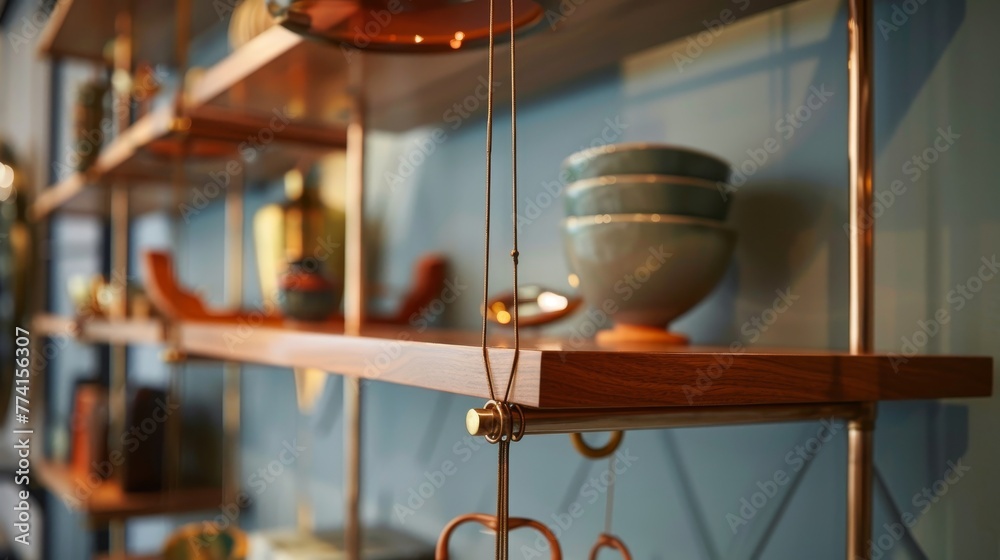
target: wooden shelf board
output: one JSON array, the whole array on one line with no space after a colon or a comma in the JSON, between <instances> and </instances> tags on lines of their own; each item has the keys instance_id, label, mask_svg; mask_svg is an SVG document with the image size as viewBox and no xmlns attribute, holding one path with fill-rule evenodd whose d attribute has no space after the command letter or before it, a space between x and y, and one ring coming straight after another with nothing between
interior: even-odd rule
<instances>
[{"instance_id":1,"label":"wooden shelf board","mask_svg":"<svg viewBox=\"0 0 1000 560\"><path fill-rule=\"evenodd\" d=\"M112 320L101 317L96 317L78 321L72 318L47 314L36 315L33 321L33 329L35 333L45 336L58 336L69 337L88 342L127 344L157 344L165 341L165 324L159 319L136 319Z\"/></svg>"},{"instance_id":2,"label":"wooden shelf board","mask_svg":"<svg viewBox=\"0 0 1000 560\"><path fill-rule=\"evenodd\" d=\"M852 356L845 353L788 350L735 352L708 348L677 348L599 347L591 343L576 345L564 340L523 338L512 401L539 408L703 406L843 402L989 396L992 391L992 358L984 357L915 356L895 366L889 355ZM336 327L312 327L292 324L282 327L182 321L178 326L180 347L191 355L288 367L311 367L335 373L489 399L478 334L441 331L416 332L405 327L367 328L363 336L346 336ZM513 354L509 341L496 339L491 355L497 385L505 386Z\"/></svg>"},{"instance_id":3,"label":"wooden shelf board","mask_svg":"<svg viewBox=\"0 0 1000 560\"><path fill-rule=\"evenodd\" d=\"M118 3L112 0L60 0L56 5L44 29L38 48L41 54L55 58L68 57L103 62L105 45L115 37L115 20ZM145 1L133 3L133 37L137 38L134 45L136 60L159 64L176 65L174 44L176 24L176 4L172 1ZM191 35L195 37L224 20L217 13L214 2L192 2Z\"/></svg>"},{"instance_id":4,"label":"wooden shelf board","mask_svg":"<svg viewBox=\"0 0 1000 560\"><path fill-rule=\"evenodd\" d=\"M279 176L303 160L343 147L346 142L346 129L300 122L289 118L285 123L277 113L263 114L216 107L192 106L180 119L172 106L165 106L142 117L102 149L98 159L86 173L74 173L59 183L41 191L31 210L32 219L39 219L56 210L90 214L108 213L108 185L121 183L130 187L130 214L137 215L158 210L178 210L181 203L190 202L193 191L186 191L180 201L176 198L173 185L178 163L177 154L187 153L182 166L185 184L196 188L231 180L241 172L248 181ZM249 163L243 156L253 151Z\"/></svg>"},{"instance_id":5,"label":"wooden shelf board","mask_svg":"<svg viewBox=\"0 0 1000 560\"><path fill-rule=\"evenodd\" d=\"M78 326L75 320L69 317L50 314L39 314L34 316L32 323L32 334L37 335L53 337L74 337L78 336Z\"/></svg>"},{"instance_id":6,"label":"wooden shelf board","mask_svg":"<svg viewBox=\"0 0 1000 560\"><path fill-rule=\"evenodd\" d=\"M126 493L115 481L103 481L95 486L91 485L88 477L80 476L64 465L44 462L35 468L41 484L65 503L68 508L84 512L93 522L134 517L199 511L217 508L222 498L221 489L182 489L164 492Z\"/></svg>"},{"instance_id":7,"label":"wooden shelf board","mask_svg":"<svg viewBox=\"0 0 1000 560\"><path fill-rule=\"evenodd\" d=\"M765 0L750 3L714 2L664 2L648 0L610 0L601 2L561 3L569 7L564 14L550 13L551 24L543 23L540 30L518 41L518 88L520 101L540 96L614 67L625 57L688 35L705 31L705 21L745 18L790 3L795 0ZM200 103L267 112L278 106L292 105L305 117L336 123L350 103L347 85L350 66L363 55L336 46L304 38L282 28L271 28L207 72L192 94ZM392 131L405 131L421 125L445 122L445 129L485 113L486 49L472 49L440 54L400 54L366 53L364 94L369 127ZM497 102L506 104L507 88L497 89ZM505 65L503 48L497 65Z\"/></svg>"},{"instance_id":8,"label":"wooden shelf board","mask_svg":"<svg viewBox=\"0 0 1000 560\"><path fill-rule=\"evenodd\" d=\"M163 556L158 554L140 555L128 555L123 558L119 556L117 557L106 554L102 554L95 557L98 560L163 560Z\"/></svg>"}]
</instances>

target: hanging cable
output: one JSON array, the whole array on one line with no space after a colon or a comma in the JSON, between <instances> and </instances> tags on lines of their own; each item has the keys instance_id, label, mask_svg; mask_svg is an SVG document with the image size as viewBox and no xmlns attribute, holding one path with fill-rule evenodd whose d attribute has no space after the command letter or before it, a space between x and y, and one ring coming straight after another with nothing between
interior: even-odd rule
<instances>
[{"instance_id":1,"label":"hanging cable","mask_svg":"<svg viewBox=\"0 0 1000 560\"><path fill-rule=\"evenodd\" d=\"M492 371L487 345L488 314L486 313L489 297L489 286L491 215L492 154L493 122L493 94L495 43L494 30L494 0L490 0L489 5L488 69L488 83L486 133L486 168L485 191L485 214L483 300L482 338L481 343L489 390L491 400L496 401Z\"/></svg>"},{"instance_id":2,"label":"hanging cable","mask_svg":"<svg viewBox=\"0 0 1000 560\"><path fill-rule=\"evenodd\" d=\"M495 409L501 418L500 429L486 440L498 444L497 498L497 526L494 557L498 560L507 560L509 545L509 470L510 442L519 440L523 432L523 419L515 404L513 412L509 401L516 375L520 351L518 282L517 181L516 81L515 62L515 11L514 0L510 0L510 47L512 178L512 231L513 247L510 253L512 259L514 299L513 303L514 353L510 371L502 400L498 400L488 346L488 331L487 308L489 300L490 246L493 129L494 119L495 19L495 0L490 0L489 13L488 74L485 205L484 259L482 343L482 351L491 401L487 406ZM516 410L522 422L517 426L513 415Z\"/></svg>"}]
</instances>

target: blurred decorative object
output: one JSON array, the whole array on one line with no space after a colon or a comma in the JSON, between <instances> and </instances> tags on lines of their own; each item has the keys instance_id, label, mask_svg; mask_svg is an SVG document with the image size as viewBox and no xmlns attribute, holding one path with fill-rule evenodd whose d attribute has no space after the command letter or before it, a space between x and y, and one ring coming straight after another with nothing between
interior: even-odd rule
<instances>
[{"instance_id":1,"label":"blurred decorative object","mask_svg":"<svg viewBox=\"0 0 1000 560\"><path fill-rule=\"evenodd\" d=\"M303 321L323 321L331 318L338 308L340 303L341 291L336 289L334 285L318 271L309 271L309 261L297 261L290 264L288 270L283 274L279 283L281 308L286 317Z\"/></svg>"},{"instance_id":2,"label":"blurred decorative object","mask_svg":"<svg viewBox=\"0 0 1000 560\"><path fill-rule=\"evenodd\" d=\"M567 316L577 309L582 303L582 299L576 296L567 296L549 289L535 285L528 285L519 287L518 309L519 313L518 320L520 325L525 327L538 326L554 322ZM513 325L513 292L505 292L491 299L487 308L488 318L498 324L505 325Z\"/></svg>"},{"instance_id":3,"label":"blurred decorative object","mask_svg":"<svg viewBox=\"0 0 1000 560\"><path fill-rule=\"evenodd\" d=\"M239 311L210 309L204 304L199 296L180 287L175 280L172 258L167 252L147 251L142 256L147 294L154 307L168 319L175 320L251 321L255 324L282 324L283 318L279 313L270 311L274 306L266 303L263 313L244 314ZM414 268L413 286L402 299L395 312L386 315L370 317L367 322L373 324L408 324L433 301L440 296L445 284L446 258L431 254L420 258ZM330 321L338 322L342 319L337 314Z\"/></svg>"},{"instance_id":4,"label":"blurred decorative object","mask_svg":"<svg viewBox=\"0 0 1000 560\"><path fill-rule=\"evenodd\" d=\"M294 379L296 390L296 400L299 411L304 414L310 414L314 409L325 387L330 374L321 370L313 368L293 368Z\"/></svg>"},{"instance_id":5,"label":"blurred decorative object","mask_svg":"<svg viewBox=\"0 0 1000 560\"><path fill-rule=\"evenodd\" d=\"M632 556L626 545L616 536L605 533L601 533L592 548L589 556L589 560L597 560L599 554L602 549L610 549L619 552L623 560L632 560Z\"/></svg>"},{"instance_id":6,"label":"blurred decorative object","mask_svg":"<svg viewBox=\"0 0 1000 560\"><path fill-rule=\"evenodd\" d=\"M242 0L234 10L231 16L228 33L229 43L232 49L236 50L275 24L275 20L269 13L265 0Z\"/></svg>"},{"instance_id":7,"label":"blurred decorative object","mask_svg":"<svg viewBox=\"0 0 1000 560\"><path fill-rule=\"evenodd\" d=\"M671 214L719 220L725 220L732 197L726 193L726 184L689 177L653 175L605 176L574 182L567 187L564 196L567 216L581 216L603 214L627 214L634 213Z\"/></svg>"},{"instance_id":8,"label":"blurred decorative object","mask_svg":"<svg viewBox=\"0 0 1000 560\"><path fill-rule=\"evenodd\" d=\"M451 535L458 527L466 523L475 522L485 527L489 533L496 533L498 529L497 516L480 513L471 513L458 516L449 522L442 531L436 546L435 555L435 560L446 560L450 558L448 547ZM547 546L537 548L548 548L551 560L562 560L561 548L558 540L555 535L545 524L531 519L514 517L507 517L509 529L513 530L524 527L531 528L542 535Z\"/></svg>"},{"instance_id":9,"label":"blurred decorative object","mask_svg":"<svg viewBox=\"0 0 1000 560\"><path fill-rule=\"evenodd\" d=\"M231 525L227 528L221 529L217 524L205 522L185 525L176 530L168 539L164 547L163 560L245 560L247 556L247 536L241 530Z\"/></svg>"},{"instance_id":10,"label":"blurred decorative object","mask_svg":"<svg viewBox=\"0 0 1000 560\"><path fill-rule=\"evenodd\" d=\"M249 554L246 560L347 560L347 555L343 547L343 531L324 531L315 534L303 531L269 531L258 533L254 533L249 536ZM432 546L408 534L385 527L366 527L362 534L362 557L368 560L431 560L435 557Z\"/></svg>"},{"instance_id":11,"label":"blurred decorative object","mask_svg":"<svg viewBox=\"0 0 1000 560\"><path fill-rule=\"evenodd\" d=\"M129 317L133 319L148 319L155 316L154 309L143 287L139 285L130 284L128 287L128 305Z\"/></svg>"},{"instance_id":12,"label":"blurred decorative object","mask_svg":"<svg viewBox=\"0 0 1000 560\"><path fill-rule=\"evenodd\" d=\"M108 456L108 401L107 388L93 381L82 380L77 382L73 396L73 407L70 426L71 438L70 468L79 476L89 476L93 470L93 465L105 462ZM93 472L98 476L105 477L110 473Z\"/></svg>"},{"instance_id":13,"label":"blurred decorative object","mask_svg":"<svg viewBox=\"0 0 1000 560\"><path fill-rule=\"evenodd\" d=\"M414 267L411 279L412 284L410 290L404 295L395 312L381 317L371 318L376 322L391 324L412 324L429 305L441 296L446 284L447 259L444 255L428 254L419 258Z\"/></svg>"},{"instance_id":14,"label":"blurred decorative object","mask_svg":"<svg viewBox=\"0 0 1000 560\"><path fill-rule=\"evenodd\" d=\"M589 304L610 314L616 324L614 333L600 332L597 341L645 340L684 344L686 337L665 332L664 327L697 304L712 291L727 269L736 241L736 233L718 221L656 214L622 214L578 217L564 219L564 239L571 266L580 281L580 289Z\"/></svg>"},{"instance_id":15,"label":"blurred decorative object","mask_svg":"<svg viewBox=\"0 0 1000 560\"><path fill-rule=\"evenodd\" d=\"M409 3L396 0L268 0L269 11L278 18L281 24L295 32L360 50L413 52L449 51L487 44L489 29L489 3L485 0L425 0ZM560 11L557 0L512 0L514 28L524 31L540 26L548 10ZM511 21L509 9L500 9L494 22L496 34L508 35Z\"/></svg>"},{"instance_id":16,"label":"blurred decorative object","mask_svg":"<svg viewBox=\"0 0 1000 560\"><path fill-rule=\"evenodd\" d=\"M92 276L74 275L69 278L67 284L67 291L75 307L75 312L80 319L94 316L105 317L124 317L127 309L127 301L121 288L108 282L102 274Z\"/></svg>"},{"instance_id":17,"label":"blurred decorative object","mask_svg":"<svg viewBox=\"0 0 1000 560\"><path fill-rule=\"evenodd\" d=\"M143 439L134 436L122 440L125 462L123 466L122 481L123 490L127 492L150 492L162 490L164 486L164 459L166 424L171 411L167 405L167 392L157 389L144 387L137 390L128 410L127 426L142 428ZM145 426L147 420L156 422L154 430L146 430Z\"/></svg>"},{"instance_id":18,"label":"blurred decorative object","mask_svg":"<svg viewBox=\"0 0 1000 560\"><path fill-rule=\"evenodd\" d=\"M131 97L137 105L136 119L150 112L153 100L162 87L158 72L151 64L144 62L140 62L137 66L132 80L131 89Z\"/></svg>"},{"instance_id":19,"label":"blurred decorative object","mask_svg":"<svg viewBox=\"0 0 1000 560\"><path fill-rule=\"evenodd\" d=\"M96 81L90 81L82 84L78 87L74 109L74 151L78 159L75 167L79 171L84 171L90 168L96 161L104 141L105 133L110 130L110 125L104 126L104 103L107 85Z\"/></svg>"},{"instance_id":20,"label":"blurred decorative object","mask_svg":"<svg viewBox=\"0 0 1000 560\"><path fill-rule=\"evenodd\" d=\"M188 381L185 388L173 398L183 400L183 404L171 421L181 434L175 443L179 443L176 459L177 472L167 472L168 480L176 481L178 488L204 490L222 493L223 481L224 450L222 446L223 438L223 430L218 401L215 397L215 385L211 383L199 383ZM211 398L204 398L207 391L211 393Z\"/></svg>"},{"instance_id":21,"label":"blurred decorative object","mask_svg":"<svg viewBox=\"0 0 1000 560\"><path fill-rule=\"evenodd\" d=\"M102 282L97 289L97 301L100 311L103 316L117 318L126 316L127 306L126 290L121 286L117 286L101 277Z\"/></svg>"},{"instance_id":22,"label":"blurred decorative object","mask_svg":"<svg viewBox=\"0 0 1000 560\"><path fill-rule=\"evenodd\" d=\"M99 275L91 276L77 274L69 277L67 281L67 292L72 303L73 303L75 312L78 317L83 317L100 314L100 307L97 300L99 288L103 283L103 277Z\"/></svg>"},{"instance_id":23,"label":"blurred decorative object","mask_svg":"<svg viewBox=\"0 0 1000 560\"><path fill-rule=\"evenodd\" d=\"M688 148L648 143L627 143L623 144L609 144L580 151L569 156L563 163L563 168L571 182L603 176L654 174L702 178L709 181L728 182L731 170L729 164L718 157Z\"/></svg>"},{"instance_id":24,"label":"blurred decorative object","mask_svg":"<svg viewBox=\"0 0 1000 560\"><path fill-rule=\"evenodd\" d=\"M26 220L28 198L25 194L24 175L18 166L12 150L4 143L0 141L0 328L7 333L14 333L16 327L28 327L27 309L31 293L29 281L34 255L31 228ZM0 360L0 418L6 418L15 378L15 363L13 359ZM0 356L15 356L16 336L0 337Z\"/></svg>"},{"instance_id":25,"label":"blurred decorative object","mask_svg":"<svg viewBox=\"0 0 1000 560\"><path fill-rule=\"evenodd\" d=\"M143 264L145 275L145 287L150 301L164 316L172 320L191 319L198 320L209 319L234 321L240 318L240 313L232 311L208 310L198 295L182 288L176 284L172 258L170 254L156 251L148 251L143 254ZM268 320L267 316L261 320Z\"/></svg>"},{"instance_id":26,"label":"blurred decorative object","mask_svg":"<svg viewBox=\"0 0 1000 560\"><path fill-rule=\"evenodd\" d=\"M665 331L665 327L708 295L724 274L735 245L736 233L724 225L730 201L726 187L731 166L715 156L687 148L647 143L607 145L583 150L568 157L563 164L564 173L572 182L566 189L565 205L568 217L564 222L564 244L572 267L571 283L576 282L588 304L613 317L614 330L597 332L597 342L687 344L686 336Z\"/></svg>"},{"instance_id":27,"label":"blurred decorative object","mask_svg":"<svg viewBox=\"0 0 1000 560\"><path fill-rule=\"evenodd\" d=\"M325 184L320 166L314 165L306 175L296 169L286 174L284 184L287 203L267 205L259 210L254 217L254 237L261 288L265 301L277 301L283 291L279 283L285 278L291 263L297 263L297 270L315 275L304 289L316 300L325 300L316 293L321 289L319 282L326 282L333 298L326 301L338 307L343 286L345 217L343 211L325 203L323 188L328 187L327 198L333 198L342 181ZM302 298L294 296L295 303ZM288 315L295 317L297 313Z\"/></svg>"}]
</instances>

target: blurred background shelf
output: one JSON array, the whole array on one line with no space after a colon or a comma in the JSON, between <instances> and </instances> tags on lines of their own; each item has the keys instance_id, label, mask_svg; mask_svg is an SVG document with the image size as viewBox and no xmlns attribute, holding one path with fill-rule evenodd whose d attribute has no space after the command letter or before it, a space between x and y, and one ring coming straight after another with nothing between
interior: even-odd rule
<instances>
[{"instance_id":1,"label":"blurred background shelf","mask_svg":"<svg viewBox=\"0 0 1000 560\"><path fill-rule=\"evenodd\" d=\"M182 489L160 492L126 493L113 479L92 485L88 477L83 477L71 471L67 466L51 463L42 463L35 467L41 484L65 503L68 508L84 512L92 522L143 516L202 511L218 507L222 500L222 492L218 489Z\"/></svg>"},{"instance_id":2,"label":"blurred background shelf","mask_svg":"<svg viewBox=\"0 0 1000 560\"><path fill-rule=\"evenodd\" d=\"M159 319L136 319L114 320L98 317L79 320L69 317L46 314L39 314L33 320L33 331L40 336L68 337L90 342L130 344L155 344L163 342L165 338L165 324Z\"/></svg>"},{"instance_id":3,"label":"blurred background shelf","mask_svg":"<svg viewBox=\"0 0 1000 560\"><path fill-rule=\"evenodd\" d=\"M211 172L224 172L229 161L244 162L239 145L269 129L274 135L261 155L247 165L247 180L274 177L308 154L302 150L342 147L353 101L349 87L351 67L361 54L304 38L281 27L271 27L190 82L183 115L168 106L146 115L104 148L96 164L85 174L76 173L41 192L31 211L36 220L58 209L82 213L100 213L107 205L107 192L95 186L116 182L173 184L178 154L189 154L184 166L187 188L212 182ZM556 29L530 35L519 47L519 93L524 100L539 96L606 70L630 54L704 29L705 22L718 20L723 14L712 3L671 3L619 0L612 2L586 2L567 14L552 14L551 23ZM485 51L472 49L453 53L424 55L365 54L363 93L370 128L399 132L434 123L450 130L485 112ZM45 32L52 37L43 53L97 58L100 45L113 36L112 10L101 11L102 0L74 0L58 8ZM136 30L138 60L161 61L171 40L155 38L173 32L172 3L139 3ZM178 206L171 189L133 189L132 215ZM734 21L787 3L791 0L767 0L727 7L727 19ZM219 19L210 3L194 2L193 32L202 31ZM291 121L279 130L271 123L276 114L286 115ZM504 103L505 88L498 88L498 103ZM156 33L141 32L146 24L156 27Z\"/></svg>"},{"instance_id":4,"label":"blurred background shelf","mask_svg":"<svg viewBox=\"0 0 1000 560\"><path fill-rule=\"evenodd\" d=\"M673 351L572 344L566 340L523 337L512 401L531 407L560 408L703 406L849 402L989 396L992 390L992 359L988 357L915 356L894 364L892 356L791 350L730 352L726 349L688 347ZM315 368L335 373L489 399L478 334L431 330L420 333L404 327L370 327L360 336L345 336L338 326L320 327L299 326L242 328L236 323L182 322L178 324L180 349L192 355L296 368ZM509 348L490 351L498 386L505 386L513 354L508 341L497 339L490 344Z\"/></svg>"},{"instance_id":5,"label":"blurred background shelf","mask_svg":"<svg viewBox=\"0 0 1000 560\"><path fill-rule=\"evenodd\" d=\"M105 47L115 36L115 17L119 4L114 0L61 0L53 3L54 7L38 47L39 53L56 58L66 57L86 59L100 62L104 60ZM175 41L176 31L175 2L141 1L133 3L133 29L135 56L150 63L174 65L176 52ZM226 11L217 11L213 2L194 1L192 5L191 35L196 36L222 21Z\"/></svg>"},{"instance_id":6,"label":"blurred background shelf","mask_svg":"<svg viewBox=\"0 0 1000 560\"><path fill-rule=\"evenodd\" d=\"M267 115L262 115L210 107L195 106L185 111L185 116L178 116L173 106L164 106L141 118L103 148L96 162L85 172L76 172L54 185L42 190L32 207L31 217L39 219L58 209L70 212L98 214L107 213L109 192L107 187L118 182L130 187L130 215L140 215L149 211L177 209L181 202L189 202L189 188L212 185L219 189L225 188L240 174L248 181L278 177L303 159L343 147L346 140L345 128L321 127L299 123L278 110ZM174 186L178 169L183 170L183 192L175 192Z\"/></svg>"},{"instance_id":7,"label":"blurred background shelf","mask_svg":"<svg viewBox=\"0 0 1000 560\"><path fill-rule=\"evenodd\" d=\"M708 2L665 3L640 0L615 0L602 2L561 3L569 9L549 12L541 30L526 37L518 43L518 81L519 101L541 96L604 71L611 71L627 55L706 29L706 21L723 25L792 2L788 0L720 4ZM362 56L359 52L302 37L277 26L264 32L211 69L193 88L193 95L203 103L265 113L278 106L291 105L310 118L333 124L343 121L342 108L350 104L348 85L351 68ZM442 54L406 55L365 53L363 92L370 128L398 132L424 125L446 123L446 131L459 127L465 120L486 114L486 50L471 49ZM497 88L497 102L503 104L510 93L503 87ZM506 52L499 51L497 64L502 66Z\"/></svg>"}]
</instances>

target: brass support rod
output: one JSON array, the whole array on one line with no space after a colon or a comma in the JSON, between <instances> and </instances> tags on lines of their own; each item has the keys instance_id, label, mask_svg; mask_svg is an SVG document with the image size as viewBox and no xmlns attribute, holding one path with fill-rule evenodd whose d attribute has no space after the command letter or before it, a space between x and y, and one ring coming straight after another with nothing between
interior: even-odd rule
<instances>
[{"instance_id":1,"label":"brass support rod","mask_svg":"<svg viewBox=\"0 0 1000 560\"><path fill-rule=\"evenodd\" d=\"M848 453L847 548L847 560L867 559L871 557L871 531L872 525L874 416L875 404L868 403L869 413L848 423Z\"/></svg>"},{"instance_id":2,"label":"brass support rod","mask_svg":"<svg viewBox=\"0 0 1000 560\"><path fill-rule=\"evenodd\" d=\"M115 39L113 53L113 72L118 76L131 76L132 70L134 41L133 24L133 5L132 0L122 0L119 4L115 19ZM117 134L121 134L131 123L130 103L131 95L127 92L115 90L113 101L114 122Z\"/></svg>"},{"instance_id":3,"label":"brass support rod","mask_svg":"<svg viewBox=\"0 0 1000 560\"><path fill-rule=\"evenodd\" d=\"M128 261L129 243L129 193L126 184L118 183L112 186L110 205L110 230L111 260L108 281L111 285L114 301L110 307L110 318L116 320L124 320L127 313L127 287L129 267ZM110 450L123 452L119 435L125 432L126 402L126 366L125 345L113 344L111 348L111 369L109 373L110 387Z\"/></svg>"},{"instance_id":4,"label":"brass support rod","mask_svg":"<svg viewBox=\"0 0 1000 560\"><path fill-rule=\"evenodd\" d=\"M872 352L873 346L873 318L874 314L873 293L874 276L873 243L874 217L872 211L874 156L873 88L872 25L872 0L849 0L849 35L849 88L848 107L849 113L848 152L850 180L850 349L853 354Z\"/></svg>"},{"instance_id":5,"label":"brass support rod","mask_svg":"<svg viewBox=\"0 0 1000 560\"><path fill-rule=\"evenodd\" d=\"M361 86L358 82L362 79L360 66L364 60L358 59L352 65L352 93L354 97L352 114L347 133L346 165L347 169L346 185L345 246L345 276L344 289L345 333L358 335L365 318L366 289L365 274L364 235L364 173L365 151L365 107Z\"/></svg>"},{"instance_id":6,"label":"brass support rod","mask_svg":"<svg viewBox=\"0 0 1000 560\"><path fill-rule=\"evenodd\" d=\"M111 258L109 280L116 301L111 306L110 315L112 319L121 320L125 318L127 311L127 295L129 238L129 193L127 185L119 182L112 186L110 197L110 232ZM113 343L110 348L109 395L109 448L112 452L123 453L124 449L121 436L127 429L126 423L127 411L126 397L127 393L127 360L126 345ZM113 557L125 557L125 526L123 521L117 520L109 524L109 551ZM115 479L120 479L121 473L120 469L112 475Z\"/></svg>"},{"instance_id":7,"label":"brass support rod","mask_svg":"<svg viewBox=\"0 0 1000 560\"><path fill-rule=\"evenodd\" d=\"M108 525L109 537L109 555L112 560L121 560L127 558L126 529L126 524L124 519L116 519L109 521Z\"/></svg>"},{"instance_id":8,"label":"brass support rod","mask_svg":"<svg viewBox=\"0 0 1000 560\"><path fill-rule=\"evenodd\" d=\"M227 503L236 503L239 490L240 470L241 384L241 365L236 362L226 362L223 367L223 496ZM227 304L234 309L241 308L243 299L244 225L243 173L239 173L232 177L225 197L225 295Z\"/></svg>"},{"instance_id":9,"label":"brass support rod","mask_svg":"<svg viewBox=\"0 0 1000 560\"><path fill-rule=\"evenodd\" d=\"M129 231L129 193L127 184L119 182L112 185L109 203L111 260L108 280L116 301L112 304L109 315L112 319L121 320L127 316ZM121 436L127 429L127 402L127 356L126 345L113 343L110 347L109 396L109 451L122 453L124 449ZM132 70L133 46L133 5L131 0L125 0L120 3L115 22L116 38L113 55L113 72L118 75L130 75ZM115 90L113 102L114 123L119 135L131 125L130 93ZM108 525L109 551L112 558L124 558L126 554L126 526L124 520L111 520ZM112 474L113 478L120 479L121 474L120 470Z\"/></svg>"},{"instance_id":10,"label":"brass support rod","mask_svg":"<svg viewBox=\"0 0 1000 560\"><path fill-rule=\"evenodd\" d=\"M874 255L873 234L875 225L872 207L874 165L873 24L873 0L849 0L848 35L848 107L849 115L848 148L850 191L850 300L849 346L852 354L870 353L874 347ZM870 557L869 545L872 533L873 426L876 404L868 403L868 412L862 419L850 424L848 452L848 492L846 557L850 560Z\"/></svg>"},{"instance_id":11,"label":"brass support rod","mask_svg":"<svg viewBox=\"0 0 1000 560\"><path fill-rule=\"evenodd\" d=\"M344 292L345 332L349 335L359 335L365 319L366 293L366 268L364 254L365 225L364 210L365 121L366 117L363 88L364 84L363 68L364 58L360 55L350 66L350 86L353 103L350 122L347 132L347 155L345 238L345 273ZM359 378L344 377L344 506L345 510L344 535L344 546L347 560L359 560L361 556L360 499L361 475L361 460L362 383Z\"/></svg>"},{"instance_id":12,"label":"brass support rod","mask_svg":"<svg viewBox=\"0 0 1000 560\"><path fill-rule=\"evenodd\" d=\"M525 435L559 434L583 432L637 430L803 421L830 418L859 419L864 418L869 414L868 405L864 403L835 403L827 404L752 405L740 406L644 408L542 409L521 408L522 414L512 414L515 432L521 429L521 418ZM472 409L468 412L466 421L469 434L483 437L499 429L500 414L494 408L486 409Z\"/></svg>"},{"instance_id":13,"label":"brass support rod","mask_svg":"<svg viewBox=\"0 0 1000 560\"><path fill-rule=\"evenodd\" d=\"M360 379L355 377L344 377L344 399L345 439L344 443L345 467L344 505L345 509L345 550L348 560L361 560L360 498L361 470L361 429L362 401L361 397L362 383Z\"/></svg>"},{"instance_id":14,"label":"brass support rod","mask_svg":"<svg viewBox=\"0 0 1000 560\"><path fill-rule=\"evenodd\" d=\"M180 81L175 99L175 114L179 116L184 115L186 104L187 85L188 56L191 36L192 6L191 0L177 0L175 11L175 47L176 66L178 70Z\"/></svg>"}]
</instances>

